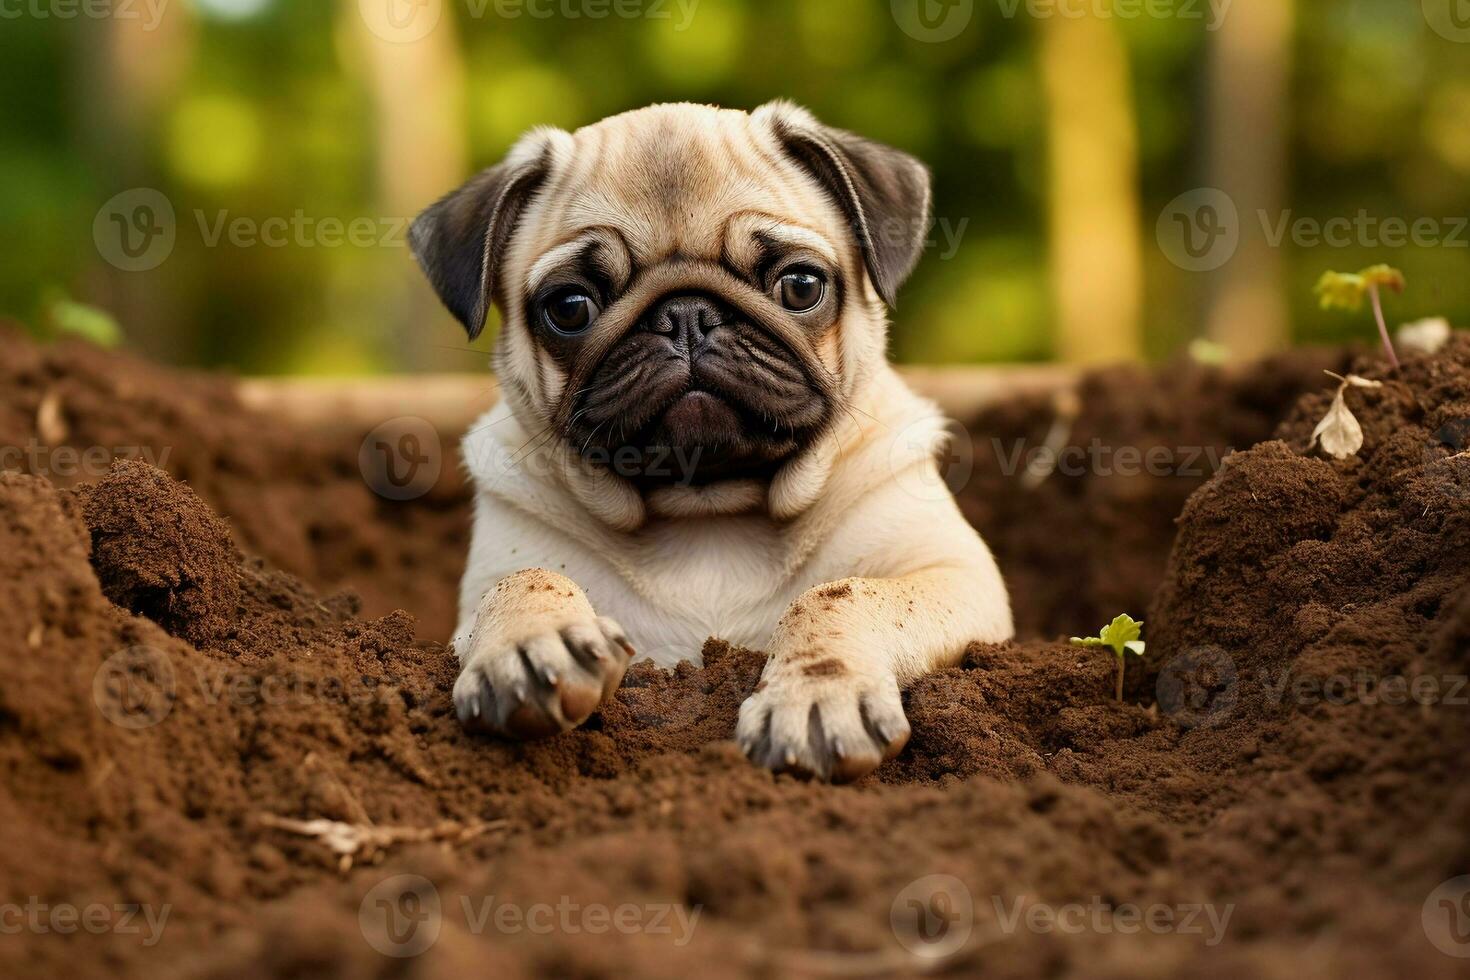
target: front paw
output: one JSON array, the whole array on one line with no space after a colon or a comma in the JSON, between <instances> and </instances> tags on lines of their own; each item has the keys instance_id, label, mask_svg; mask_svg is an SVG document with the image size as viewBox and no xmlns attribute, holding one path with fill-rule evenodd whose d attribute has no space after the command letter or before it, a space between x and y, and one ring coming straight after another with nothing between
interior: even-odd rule
<instances>
[{"instance_id":1,"label":"front paw","mask_svg":"<svg viewBox=\"0 0 1470 980\"><path fill-rule=\"evenodd\" d=\"M619 625L606 616L578 620L556 631L550 631L508 642L495 636L472 635L453 694L457 716L467 730L523 739L545 738L578 726L619 687L634 651Z\"/></svg>"},{"instance_id":2,"label":"front paw","mask_svg":"<svg viewBox=\"0 0 1470 980\"><path fill-rule=\"evenodd\" d=\"M911 735L895 679L890 675L866 676L850 673L840 660L828 659L806 664L783 664L764 678L740 709L736 735L743 751L753 762L779 772L790 772L840 783L857 780L900 752Z\"/></svg>"}]
</instances>

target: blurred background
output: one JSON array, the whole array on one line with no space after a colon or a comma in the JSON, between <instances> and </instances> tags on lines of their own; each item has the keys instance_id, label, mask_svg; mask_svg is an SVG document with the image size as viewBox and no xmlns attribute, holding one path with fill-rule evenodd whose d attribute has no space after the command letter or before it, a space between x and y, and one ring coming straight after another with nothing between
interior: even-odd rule
<instances>
[{"instance_id":1,"label":"blurred background","mask_svg":"<svg viewBox=\"0 0 1470 980\"><path fill-rule=\"evenodd\" d=\"M696 100L744 108L788 96L836 124L916 153L934 168L936 221L925 256L894 314L893 354L905 362L1160 359L1186 346L1237 359L1293 343L1373 338L1370 316L1319 311L1311 289L1320 273L1388 262L1406 271L1408 291L1387 301L1390 324L1432 315L1470 321L1470 10L1464 0L281 0L0 0L0 230L0 312L43 334L69 329L120 342L162 360L264 374L482 370L494 327L471 348L422 280L405 246L406 221L476 169L495 163L524 129L542 123L571 128L650 101Z\"/></svg>"}]
</instances>

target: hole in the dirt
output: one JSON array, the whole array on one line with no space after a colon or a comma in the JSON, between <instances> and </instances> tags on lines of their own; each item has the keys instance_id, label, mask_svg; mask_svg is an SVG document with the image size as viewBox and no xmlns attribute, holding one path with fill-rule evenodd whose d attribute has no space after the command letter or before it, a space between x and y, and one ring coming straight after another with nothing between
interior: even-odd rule
<instances>
[{"instance_id":1,"label":"hole in the dirt","mask_svg":"<svg viewBox=\"0 0 1470 980\"><path fill-rule=\"evenodd\" d=\"M171 590L161 587L139 589L133 593L127 605L130 611L159 624L169 629Z\"/></svg>"}]
</instances>

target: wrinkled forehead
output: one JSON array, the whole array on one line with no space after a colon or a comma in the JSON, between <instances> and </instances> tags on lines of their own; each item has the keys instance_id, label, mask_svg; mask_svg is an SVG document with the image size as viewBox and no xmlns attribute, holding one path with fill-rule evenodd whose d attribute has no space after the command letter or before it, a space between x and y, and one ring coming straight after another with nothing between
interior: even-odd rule
<instances>
[{"instance_id":1,"label":"wrinkled forehead","mask_svg":"<svg viewBox=\"0 0 1470 980\"><path fill-rule=\"evenodd\" d=\"M838 262L842 217L820 186L782 152L773 134L740 111L682 108L677 111L646 110L612 118L577 131L572 137L572 150L558 159L542 196L543 214L533 224L537 239L532 251L542 254L580 238L589 229L616 229L636 265L644 266L673 257L719 260L753 237L763 234L796 241Z\"/></svg>"}]
</instances>

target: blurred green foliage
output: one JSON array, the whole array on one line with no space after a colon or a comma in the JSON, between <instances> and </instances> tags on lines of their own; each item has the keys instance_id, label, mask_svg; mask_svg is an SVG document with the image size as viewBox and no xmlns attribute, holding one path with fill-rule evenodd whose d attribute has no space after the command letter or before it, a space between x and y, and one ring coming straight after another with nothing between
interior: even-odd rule
<instances>
[{"instance_id":1,"label":"blurred green foliage","mask_svg":"<svg viewBox=\"0 0 1470 980\"><path fill-rule=\"evenodd\" d=\"M1 313L44 324L60 293L112 312L135 347L175 361L231 365L244 372L477 369L484 357L468 350L448 315L432 308L403 242L404 214L385 213L378 97L354 0L137 0L140 17L166 3L163 27L134 38L119 72L112 19L56 15L69 0L23 0L0 23L0 145ZM1048 233L1046 100L1037 62L1037 23L999 0L975 0L973 21L954 40L928 44L901 31L885 0L664 0L665 18L499 16L495 0L443 0L443 19L460 64L443 66L461 92L468 167L493 164L523 130L538 123L572 127L652 101L695 100L747 107L781 96L804 103L825 120L912 151L933 166L939 229L895 316L894 354L909 361L1025 360L1052 355ZM1317 310L1311 287L1322 270L1387 262L1406 270L1410 291L1392 302L1391 321L1442 313L1461 325L1470 319L1470 232L1457 223L1470 213L1470 44L1456 44L1430 31L1417 1L1297 0L1286 197L1294 218L1433 218L1447 242L1430 246L1283 244L1293 331L1300 341L1362 337L1362 330ZM1154 241L1154 221L1167 201L1208 181L1203 113L1210 38L1205 22L1145 17L1116 21L1126 43L1138 131L1146 350L1159 357L1197 337L1209 276L1177 269ZM161 265L132 273L108 263L93 238L98 209L113 196L136 186L161 190L175 209L176 240ZM310 224L273 244L230 233L239 218L263 239L272 219ZM362 217L372 231L353 240L345 229ZM1264 234L1255 216L1243 215L1244 234Z\"/></svg>"}]
</instances>

